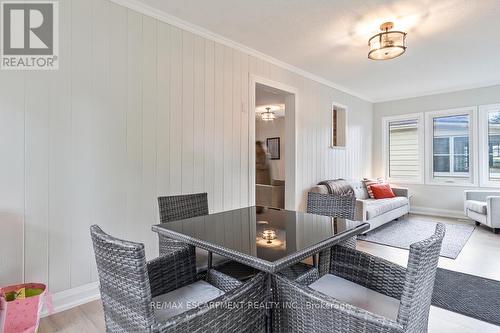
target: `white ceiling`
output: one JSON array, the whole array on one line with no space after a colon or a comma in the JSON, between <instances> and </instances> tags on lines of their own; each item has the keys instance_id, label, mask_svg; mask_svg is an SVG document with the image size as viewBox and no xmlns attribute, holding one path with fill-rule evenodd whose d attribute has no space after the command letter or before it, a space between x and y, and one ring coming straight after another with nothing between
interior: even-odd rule
<instances>
[{"instance_id":1,"label":"white ceiling","mask_svg":"<svg viewBox=\"0 0 500 333\"><path fill-rule=\"evenodd\" d=\"M139 0L144 4L203 28L318 76L374 101L379 101L499 84L500 78L500 0L309 0L253 0L249 1L221 0ZM378 25L387 20L395 21L395 29L407 31L408 51L401 57L387 61L376 62L367 59L367 39L378 31Z\"/></svg>"}]
</instances>

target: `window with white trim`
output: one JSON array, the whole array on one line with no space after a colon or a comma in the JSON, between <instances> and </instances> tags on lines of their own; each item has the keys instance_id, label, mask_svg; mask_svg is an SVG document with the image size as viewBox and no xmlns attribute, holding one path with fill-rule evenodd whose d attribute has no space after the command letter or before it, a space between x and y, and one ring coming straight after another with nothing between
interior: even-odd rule
<instances>
[{"instance_id":1,"label":"window with white trim","mask_svg":"<svg viewBox=\"0 0 500 333\"><path fill-rule=\"evenodd\" d=\"M480 156L481 180L481 186L500 186L500 104L496 104L494 105L490 105L480 106L480 127L479 131L480 135Z\"/></svg>"},{"instance_id":2,"label":"window with white trim","mask_svg":"<svg viewBox=\"0 0 500 333\"><path fill-rule=\"evenodd\" d=\"M459 109L431 112L426 113L426 130L427 154L426 158L427 172L427 182L432 183L438 183L464 185L471 185L475 184L474 162L475 158L474 151L474 133L476 132L474 126L474 108Z\"/></svg>"},{"instance_id":3,"label":"window with white trim","mask_svg":"<svg viewBox=\"0 0 500 333\"><path fill-rule=\"evenodd\" d=\"M392 117L387 117L383 119L384 136L383 144L386 176L390 181L402 183L423 183L423 121L422 114L407 115Z\"/></svg>"}]
</instances>

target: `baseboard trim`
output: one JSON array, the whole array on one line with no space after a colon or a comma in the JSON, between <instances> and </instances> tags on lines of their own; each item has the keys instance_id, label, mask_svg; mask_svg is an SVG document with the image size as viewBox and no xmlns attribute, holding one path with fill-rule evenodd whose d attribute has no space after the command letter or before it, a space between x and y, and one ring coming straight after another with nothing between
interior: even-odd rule
<instances>
[{"instance_id":1,"label":"baseboard trim","mask_svg":"<svg viewBox=\"0 0 500 333\"><path fill-rule=\"evenodd\" d=\"M52 314L58 313L89 302L99 299L100 295L98 282L91 283L52 294L52 303L54 312ZM49 315L47 307L45 306L42 312L41 316L45 317Z\"/></svg>"},{"instance_id":2,"label":"baseboard trim","mask_svg":"<svg viewBox=\"0 0 500 333\"><path fill-rule=\"evenodd\" d=\"M432 208L424 207L412 206L410 210L410 213L425 215L444 217L454 218L461 219L465 219L465 215L464 215L463 211L459 211L443 209Z\"/></svg>"}]
</instances>

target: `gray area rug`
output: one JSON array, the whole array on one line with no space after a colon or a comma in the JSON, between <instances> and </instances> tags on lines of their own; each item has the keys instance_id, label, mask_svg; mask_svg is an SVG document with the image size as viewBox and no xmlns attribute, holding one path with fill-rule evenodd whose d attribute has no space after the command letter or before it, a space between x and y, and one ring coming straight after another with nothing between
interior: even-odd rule
<instances>
[{"instance_id":1,"label":"gray area rug","mask_svg":"<svg viewBox=\"0 0 500 333\"><path fill-rule=\"evenodd\" d=\"M369 232L365 235L359 235L358 240L366 241L404 249L409 249L410 245L421 240L428 238L434 233L435 229L436 223L427 221L409 220L401 218L401 219L390 222ZM475 228L472 224L445 224L446 228L446 233L444 238L440 255L448 258L455 259L464 247Z\"/></svg>"},{"instance_id":2,"label":"gray area rug","mask_svg":"<svg viewBox=\"0 0 500 333\"><path fill-rule=\"evenodd\" d=\"M438 268L436 275L432 304L438 307L494 324L500 326L500 281L497 281L471 275Z\"/></svg>"}]
</instances>

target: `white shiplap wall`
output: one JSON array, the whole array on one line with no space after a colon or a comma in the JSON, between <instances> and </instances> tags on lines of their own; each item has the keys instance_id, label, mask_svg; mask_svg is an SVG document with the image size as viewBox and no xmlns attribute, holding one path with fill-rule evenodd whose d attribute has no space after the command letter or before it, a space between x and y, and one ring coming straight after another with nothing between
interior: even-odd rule
<instances>
[{"instance_id":1,"label":"white shiplap wall","mask_svg":"<svg viewBox=\"0 0 500 333\"><path fill-rule=\"evenodd\" d=\"M320 179L336 177L360 177L370 173L371 149L372 107L370 103L305 78L255 57L143 15L105 0L60 0L60 70L48 72L0 72L0 211L0 285L22 281L46 281L54 293L97 280L88 227L95 222L116 236L146 243L148 257L157 254L156 238L149 227L158 221L156 197L162 195L208 191L211 212L248 205L249 150L248 89L250 73L298 88L297 127L297 189L303 193ZM329 150L329 118L332 101L349 106L349 140L347 150Z\"/></svg>"}]
</instances>

